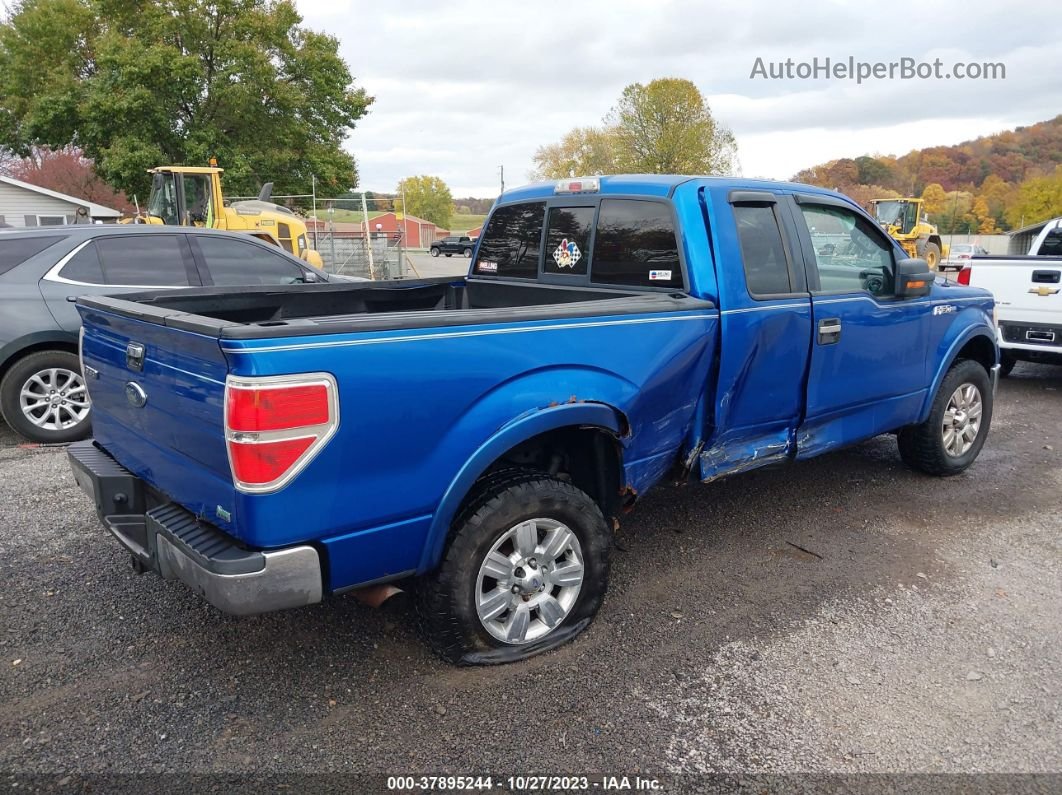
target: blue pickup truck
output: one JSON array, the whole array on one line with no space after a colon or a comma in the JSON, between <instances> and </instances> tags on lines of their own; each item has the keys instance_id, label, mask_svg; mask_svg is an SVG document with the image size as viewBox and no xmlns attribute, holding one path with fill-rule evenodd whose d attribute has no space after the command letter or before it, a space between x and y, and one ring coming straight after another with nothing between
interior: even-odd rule
<instances>
[{"instance_id":1,"label":"blue pickup truck","mask_svg":"<svg viewBox=\"0 0 1062 795\"><path fill-rule=\"evenodd\" d=\"M988 435L999 365L990 293L934 279L925 262L906 255L864 211L843 195L795 183L669 176L614 176L534 185L506 192L494 206L465 278L395 282L255 287L234 293L212 288L80 298L82 363L93 405L95 438L69 447L72 470L109 531L132 555L134 568L181 580L221 610L240 615L303 606L345 592L395 581L415 589L425 635L438 654L459 664L504 662L552 648L579 634L593 618L606 591L612 535L624 511L662 479L708 481L761 466L808 458L881 434L896 433L901 459L930 475L954 475L971 465Z\"/></svg>"}]
</instances>

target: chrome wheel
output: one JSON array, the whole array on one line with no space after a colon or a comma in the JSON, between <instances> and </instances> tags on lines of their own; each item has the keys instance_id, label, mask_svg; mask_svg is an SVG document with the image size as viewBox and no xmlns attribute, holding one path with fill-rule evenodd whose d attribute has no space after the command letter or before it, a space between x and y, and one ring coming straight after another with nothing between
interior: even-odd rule
<instances>
[{"instance_id":1,"label":"chrome wheel","mask_svg":"<svg viewBox=\"0 0 1062 795\"><path fill-rule=\"evenodd\" d=\"M68 429L80 423L87 417L90 407L86 386L81 374L65 368L49 368L32 374L22 386L19 394L20 406L24 415L33 425L44 430L56 431Z\"/></svg>"},{"instance_id":2,"label":"chrome wheel","mask_svg":"<svg viewBox=\"0 0 1062 795\"><path fill-rule=\"evenodd\" d=\"M584 569L581 545L574 532L561 522L544 517L523 522L509 529L496 541L479 568L475 594L477 614L484 629L497 640L514 645L529 643L542 638L560 625L574 607L583 583Z\"/></svg>"},{"instance_id":3,"label":"chrome wheel","mask_svg":"<svg viewBox=\"0 0 1062 795\"><path fill-rule=\"evenodd\" d=\"M944 412L942 426L943 447L949 456L958 457L969 451L977 437L981 426L983 403L980 391L973 383L963 383L953 393Z\"/></svg>"}]
</instances>

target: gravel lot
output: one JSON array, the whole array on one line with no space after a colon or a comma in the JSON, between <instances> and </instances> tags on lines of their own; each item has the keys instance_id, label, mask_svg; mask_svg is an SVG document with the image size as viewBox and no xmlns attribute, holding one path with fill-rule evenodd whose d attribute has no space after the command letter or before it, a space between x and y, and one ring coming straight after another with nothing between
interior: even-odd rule
<instances>
[{"instance_id":1,"label":"gravel lot","mask_svg":"<svg viewBox=\"0 0 1062 795\"><path fill-rule=\"evenodd\" d=\"M93 773L182 771L273 774L330 771L395 774L492 772L502 774L585 772L671 774L698 772L1062 772L1062 369L1021 364L1001 387L991 439L972 470L944 483L903 469L890 436L792 467L755 472L706 486L660 488L645 499L620 531L610 594L595 625L574 644L529 662L493 669L454 669L435 660L415 635L403 596L374 611L347 597L298 611L244 619L224 617L177 584L132 574L126 556L97 524L88 500L74 487L63 450L20 448L6 427L0 430L0 787L40 773L74 778ZM1010 779L1004 788L1048 791L1062 780Z\"/></svg>"}]
</instances>

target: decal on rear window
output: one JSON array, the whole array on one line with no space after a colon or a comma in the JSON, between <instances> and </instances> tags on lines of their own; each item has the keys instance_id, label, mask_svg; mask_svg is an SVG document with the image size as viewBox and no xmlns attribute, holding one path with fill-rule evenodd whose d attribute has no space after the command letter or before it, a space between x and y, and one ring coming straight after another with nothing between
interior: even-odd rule
<instances>
[{"instance_id":1,"label":"decal on rear window","mask_svg":"<svg viewBox=\"0 0 1062 795\"><path fill-rule=\"evenodd\" d=\"M553 252L553 258L559 268L573 268L577 264L583 255L575 241L570 241L565 238Z\"/></svg>"},{"instance_id":2,"label":"decal on rear window","mask_svg":"<svg viewBox=\"0 0 1062 795\"><path fill-rule=\"evenodd\" d=\"M672 270L650 270L649 275L649 281L656 281L660 280L669 281L672 279Z\"/></svg>"}]
</instances>

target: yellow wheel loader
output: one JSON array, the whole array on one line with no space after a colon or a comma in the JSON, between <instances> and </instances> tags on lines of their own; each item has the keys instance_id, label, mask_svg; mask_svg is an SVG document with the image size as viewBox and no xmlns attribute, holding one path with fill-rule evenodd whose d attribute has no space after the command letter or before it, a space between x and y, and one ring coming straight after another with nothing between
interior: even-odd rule
<instances>
[{"instance_id":1,"label":"yellow wheel loader","mask_svg":"<svg viewBox=\"0 0 1062 795\"><path fill-rule=\"evenodd\" d=\"M931 270L937 271L941 260L947 253L936 226L930 224L923 210L923 200L920 197L870 200L868 209L891 237L898 241L910 257L922 258L927 262Z\"/></svg>"},{"instance_id":2,"label":"yellow wheel loader","mask_svg":"<svg viewBox=\"0 0 1062 795\"><path fill-rule=\"evenodd\" d=\"M220 175L224 171L212 162L210 167L164 166L149 170L153 176L151 191L145 213L133 218L134 223L203 227L249 233L281 247L314 267L321 268L323 264L319 253L310 247L306 222L287 208L270 201L272 184L267 182L256 200L237 201L227 205L223 198Z\"/></svg>"}]
</instances>

